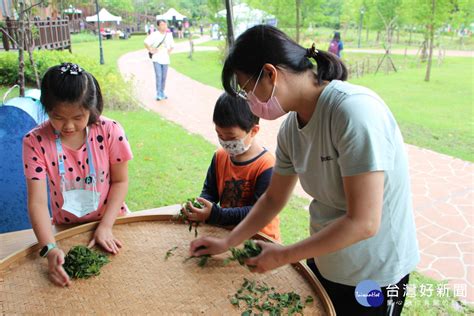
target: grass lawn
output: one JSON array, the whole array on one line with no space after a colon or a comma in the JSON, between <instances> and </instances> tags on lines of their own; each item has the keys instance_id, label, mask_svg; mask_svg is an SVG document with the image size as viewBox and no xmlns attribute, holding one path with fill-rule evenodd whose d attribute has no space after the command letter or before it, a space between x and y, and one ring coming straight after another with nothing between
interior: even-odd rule
<instances>
[{"instance_id":1,"label":"grass lawn","mask_svg":"<svg viewBox=\"0 0 474 316\"><path fill-rule=\"evenodd\" d=\"M116 67L116 64L119 57L128 52L144 49L144 45L143 42L146 36L142 35L136 35L127 40L103 40L102 43L104 59L104 64L108 66ZM94 42L87 42L73 43L72 48L73 54L77 55L81 55L91 57L97 56L97 62L99 62L100 56L99 44L98 40Z\"/></svg>"},{"instance_id":2,"label":"grass lawn","mask_svg":"<svg viewBox=\"0 0 474 316\"><path fill-rule=\"evenodd\" d=\"M218 51L202 51L200 52L194 52L192 61L188 57L188 53L179 53L171 55L171 67L193 79L208 85L215 87L219 89L223 89L220 79L220 76L223 64ZM219 42L212 42L219 46Z\"/></svg>"},{"instance_id":3,"label":"grass lawn","mask_svg":"<svg viewBox=\"0 0 474 316\"><path fill-rule=\"evenodd\" d=\"M442 66L434 66L430 82L423 81L425 68L407 69L395 74L368 75L351 81L372 88L386 101L397 119L400 126L406 142L411 144L430 149L469 161L474 161L474 131L473 108L473 71L474 60L470 58L447 58Z\"/></svg>"},{"instance_id":4,"label":"grass lawn","mask_svg":"<svg viewBox=\"0 0 474 316\"><path fill-rule=\"evenodd\" d=\"M401 71L387 75L382 72L376 75L368 75L350 81L369 87L381 95L394 114L400 126L406 142L412 144L469 161L474 161L473 82L472 71L474 63L473 58L446 58L441 66L434 65L432 71L432 77L429 83L424 81L425 67L413 67L414 57L393 56L394 62L402 67ZM174 68L186 75L196 80L221 89L220 74L222 64L218 52L210 52L196 52L192 61L188 59L186 54L175 54L172 58ZM344 57L350 60L359 60L367 56L362 54L348 54ZM378 57L371 55L375 62Z\"/></svg>"}]
</instances>

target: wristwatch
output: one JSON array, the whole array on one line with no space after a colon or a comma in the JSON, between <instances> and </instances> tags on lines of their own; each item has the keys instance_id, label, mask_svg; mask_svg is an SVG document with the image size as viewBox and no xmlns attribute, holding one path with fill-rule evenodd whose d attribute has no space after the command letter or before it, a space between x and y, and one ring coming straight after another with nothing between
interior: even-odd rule
<instances>
[{"instance_id":1,"label":"wristwatch","mask_svg":"<svg viewBox=\"0 0 474 316\"><path fill-rule=\"evenodd\" d=\"M39 255L42 257L46 257L51 250L57 247L55 243L49 243L46 245L40 250Z\"/></svg>"}]
</instances>

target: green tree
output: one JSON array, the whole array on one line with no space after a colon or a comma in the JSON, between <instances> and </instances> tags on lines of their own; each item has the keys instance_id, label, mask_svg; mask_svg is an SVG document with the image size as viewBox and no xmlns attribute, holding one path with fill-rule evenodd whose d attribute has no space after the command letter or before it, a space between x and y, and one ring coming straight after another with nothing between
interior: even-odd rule
<instances>
[{"instance_id":1,"label":"green tree","mask_svg":"<svg viewBox=\"0 0 474 316\"><path fill-rule=\"evenodd\" d=\"M313 12L317 14L313 19L320 25L324 25L335 29L339 29L341 25L341 21L343 13L344 7L346 6L345 1L341 0L328 0L326 1L319 1L315 5L320 8L318 13L318 10L314 11L308 11L311 13Z\"/></svg>"},{"instance_id":2,"label":"green tree","mask_svg":"<svg viewBox=\"0 0 474 316\"><path fill-rule=\"evenodd\" d=\"M459 1L445 0L405 0L404 5L405 6L404 11L407 20L421 26L424 30L424 35L425 39L423 56L427 55L427 66L425 76L425 81L429 81L430 77L433 51L435 38L435 32L448 22L450 14L455 10L454 3Z\"/></svg>"},{"instance_id":3,"label":"green tree","mask_svg":"<svg viewBox=\"0 0 474 316\"><path fill-rule=\"evenodd\" d=\"M132 1L133 0L100 0L99 3L99 7L101 8L105 8L110 12L113 14L117 14L120 12L119 11L134 12L134 5Z\"/></svg>"},{"instance_id":4,"label":"green tree","mask_svg":"<svg viewBox=\"0 0 474 316\"><path fill-rule=\"evenodd\" d=\"M448 17L449 23L452 27L451 31L454 36L457 30L460 30L469 27L470 23L474 20L474 0L451 0L450 2L451 6L451 10ZM463 45L464 36L460 36L460 40L461 48Z\"/></svg>"}]
</instances>

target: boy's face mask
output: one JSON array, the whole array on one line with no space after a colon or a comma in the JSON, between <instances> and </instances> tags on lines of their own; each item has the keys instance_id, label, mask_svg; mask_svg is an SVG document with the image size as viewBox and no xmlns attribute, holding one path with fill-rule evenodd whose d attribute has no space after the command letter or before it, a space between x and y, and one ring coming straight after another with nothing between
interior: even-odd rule
<instances>
[{"instance_id":1,"label":"boy's face mask","mask_svg":"<svg viewBox=\"0 0 474 316\"><path fill-rule=\"evenodd\" d=\"M225 141L220 138L219 137L219 142L220 144L228 154L232 157L240 155L246 152L251 147L251 143L247 145L245 145L244 140L248 137L250 133L241 139L226 141Z\"/></svg>"}]
</instances>

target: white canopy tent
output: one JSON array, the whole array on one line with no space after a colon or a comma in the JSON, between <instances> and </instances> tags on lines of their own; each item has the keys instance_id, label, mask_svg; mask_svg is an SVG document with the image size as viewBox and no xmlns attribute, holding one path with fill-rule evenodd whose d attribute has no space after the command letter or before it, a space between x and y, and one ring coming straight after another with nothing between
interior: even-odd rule
<instances>
[{"instance_id":1,"label":"white canopy tent","mask_svg":"<svg viewBox=\"0 0 474 316\"><path fill-rule=\"evenodd\" d=\"M258 9L254 9L250 7L245 3L243 3L233 6L234 28L234 33L235 39L246 30L251 27L255 25L262 24L268 24L276 26L277 22L275 16L270 14L265 11ZM222 10L215 14L219 17L226 18L226 10Z\"/></svg>"},{"instance_id":2,"label":"white canopy tent","mask_svg":"<svg viewBox=\"0 0 474 316\"><path fill-rule=\"evenodd\" d=\"M123 19L119 16L115 16L110 13L104 8L102 8L99 12L99 18L100 22L116 22L118 23ZM89 22L97 22L97 14L92 16L86 17L86 21Z\"/></svg>"},{"instance_id":3,"label":"white canopy tent","mask_svg":"<svg viewBox=\"0 0 474 316\"><path fill-rule=\"evenodd\" d=\"M170 8L167 12L162 15L158 15L156 16L156 20L162 19L167 21L169 20L173 20L173 18L174 16L177 21L182 21L186 16L181 14L176 10L174 8Z\"/></svg>"},{"instance_id":4,"label":"white canopy tent","mask_svg":"<svg viewBox=\"0 0 474 316\"><path fill-rule=\"evenodd\" d=\"M70 4L69 8L65 9L63 12L63 13L68 14L77 14L81 15L82 14L82 10L76 8L71 5Z\"/></svg>"}]
</instances>

